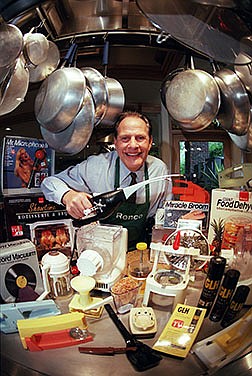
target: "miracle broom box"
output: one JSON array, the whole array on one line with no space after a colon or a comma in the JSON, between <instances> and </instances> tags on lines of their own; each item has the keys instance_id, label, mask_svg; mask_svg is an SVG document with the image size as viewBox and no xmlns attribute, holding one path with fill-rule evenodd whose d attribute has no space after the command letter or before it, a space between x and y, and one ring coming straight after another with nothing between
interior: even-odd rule
<instances>
[{"instance_id":1,"label":"miracle broom box","mask_svg":"<svg viewBox=\"0 0 252 376\"><path fill-rule=\"evenodd\" d=\"M41 192L40 186L43 179L46 177L54 174L54 165L55 153L44 140L33 138L28 138L16 136L5 136L2 143L1 174L1 189L3 195L32 194Z\"/></svg>"}]
</instances>

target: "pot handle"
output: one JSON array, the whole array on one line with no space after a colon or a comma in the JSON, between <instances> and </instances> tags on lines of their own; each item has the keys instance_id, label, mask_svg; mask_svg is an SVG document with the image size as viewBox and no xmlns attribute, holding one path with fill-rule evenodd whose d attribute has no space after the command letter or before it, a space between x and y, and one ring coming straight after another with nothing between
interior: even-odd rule
<instances>
[{"instance_id":1,"label":"pot handle","mask_svg":"<svg viewBox=\"0 0 252 376\"><path fill-rule=\"evenodd\" d=\"M108 58L109 48L109 41L106 41L104 45L103 54L102 64L104 67L104 75L106 78L107 74Z\"/></svg>"},{"instance_id":2,"label":"pot handle","mask_svg":"<svg viewBox=\"0 0 252 376\"><path fill-rule=\"evenodd\" d=\"M77 43L72 43L63 59L63 61L61 65L61 69L62 68L66 65L67 62L68 64L74 52L77 45L75 44Z\"/></svg>"}]
</instances>

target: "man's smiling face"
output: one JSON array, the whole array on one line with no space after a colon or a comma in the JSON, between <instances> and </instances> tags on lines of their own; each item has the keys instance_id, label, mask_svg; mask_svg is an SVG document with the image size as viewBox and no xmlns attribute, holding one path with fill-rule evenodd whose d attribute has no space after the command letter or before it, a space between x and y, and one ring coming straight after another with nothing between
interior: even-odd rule
<instances>
[{"instance_id":1,"label":"man's smiling face","mask_svg":"<svg viewBox=\"0 0 252 376\"><path fill-rule=\"evenodd\" d=\"M117 132L117 136L114 140L115 147L121 160L129 170L134 172L138 170L144 163L146 159L152 144L152 137L149 136L149 132L146 123L141 119L133 116L129 116L122 120L118 127Z\"/></svg>"}]
</instances>

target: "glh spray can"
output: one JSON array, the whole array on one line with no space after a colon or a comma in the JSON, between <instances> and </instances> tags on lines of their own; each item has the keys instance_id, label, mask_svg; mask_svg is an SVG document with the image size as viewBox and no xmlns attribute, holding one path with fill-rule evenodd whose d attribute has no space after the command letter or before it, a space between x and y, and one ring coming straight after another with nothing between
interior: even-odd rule
<instances>
[{"instance_id":1,"label":"glh spray can","mask_svg":"<svg viewBox=\"0 0 252 376\"><path fill-rule=\"evenodd\" d=\"M228 306L233 294L237 284L240 275L240 271L233 269L229 269L225 274L222 284L220 288L215 302L211 312L209 318L212 321L217 322L221 320L224 314L226 309Z\"/></svg>"},{"instance_id":2,"label":"glh spray can","mask_svg":"<svg viewBox=\"0 0 252 376\"><path fill-rule=\"evenodd\" d=\"M197 307L201 308L205 308L206 312L205 317L209 314L220 285L224 271L226 263L226 258L219 256L215 256L210 259L208 271L199 300Z\"/></svg>"},{"instance_id":3,"label":"glh spray can","mask_svg":"<svg viewBox=\"0 0 252 376\"><path fill-rule=\"evenodd\" d=\"M226 311L221 322L221 327L226 327L230 325L234 321L236 317L243 307L244 303L245 303L247 298L250 291L250 287L245 285L241 285L237 287L237 288Z\"/></svg>"}]
</instances>

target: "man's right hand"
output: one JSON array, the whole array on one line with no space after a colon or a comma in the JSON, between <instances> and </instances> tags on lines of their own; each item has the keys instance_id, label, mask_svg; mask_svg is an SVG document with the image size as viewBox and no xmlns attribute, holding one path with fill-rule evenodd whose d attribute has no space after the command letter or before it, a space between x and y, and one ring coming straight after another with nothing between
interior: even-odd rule
<instances>
[{"instance_id":1,"label":"man's right hand","mask_svg":"<svg viewBox=\"0 0 252 376\"><path fill-rule=\"evenodd\" d=\"M79 219L83 217L84 215L84 211L85 209L89 209L92 207L92 203L88 200L92 197L91 195L84 192L79 192L72 190L70 190L66 192L62 198L62 202L66 207L67 212L74 218Z\"/></svg>"}]
</instances>

